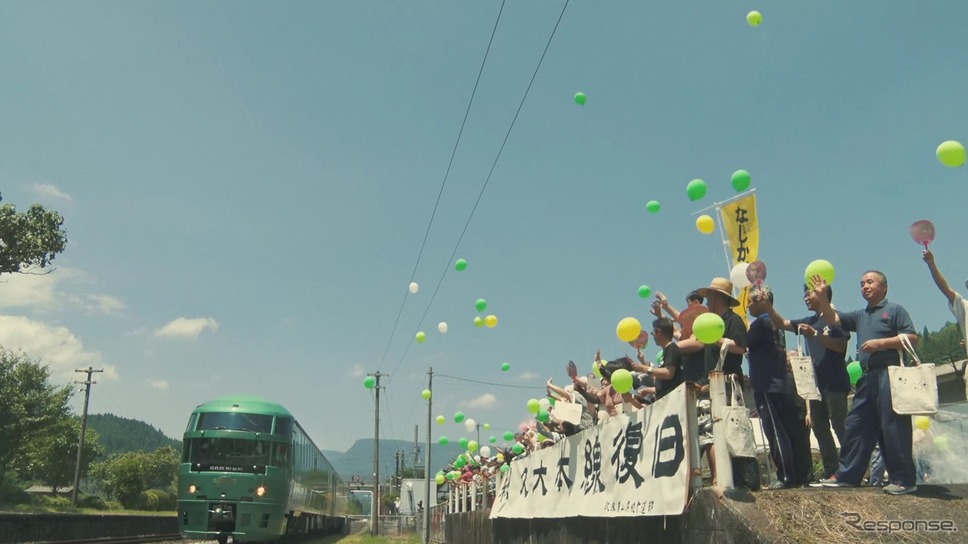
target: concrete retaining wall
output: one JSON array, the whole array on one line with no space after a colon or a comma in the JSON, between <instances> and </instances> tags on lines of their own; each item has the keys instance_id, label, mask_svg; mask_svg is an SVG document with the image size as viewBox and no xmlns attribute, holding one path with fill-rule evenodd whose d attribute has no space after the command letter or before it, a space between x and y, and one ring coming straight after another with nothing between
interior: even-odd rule
<instances>
[{"instance_id":1,"label":"concrete retaining wall","mask_svg":"<svg viewBox=\"0 0 968 544\"><path fill-rule=\"evenodd\" d=\"M155 516L59 514L0 514L0 543L46 542L85 538L114 537L159 534L177 534L179 530L177 517L173 515Z\"/></svg>"}]
</instances>

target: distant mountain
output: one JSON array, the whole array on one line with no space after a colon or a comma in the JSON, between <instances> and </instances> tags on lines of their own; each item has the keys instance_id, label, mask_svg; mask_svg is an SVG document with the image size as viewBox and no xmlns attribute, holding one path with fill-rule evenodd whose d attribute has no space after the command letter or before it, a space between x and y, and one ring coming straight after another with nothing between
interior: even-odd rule
<instances>
[{"instance_id":1,"label":"distant mountain","mask_svg":"<svg viewBox=\"0 0 968 544\"><path fill-rule=\"evenodd\" d=\"M373 472L373 439L358 439L345 453L332 450L321 450L337 471L346 480L350 480L354 476L359 476L365 482L371 481ZM381 479L396 472L396 451L404 452L405 466L411 469L414 465L414 444L410 441L383 439L380 443L380 467ZM431 469L432 473L444 467L463 451L456 442L444 446L434 443L432 449ZM422 467L425 459L424 443L420 443L419 461L418 465Z\"/></svg>"},{"instance_id":2,"label":"distant mountain","mask_svg":"<svg viewBox=\"0 0 968 544\"><path fill-rule=\"evenodd\" d=\"M120 417L112 414L90 414L88 418L88 426L96 431L100 439L100 443L105 450L106 456L134 451L153 451L164 446L171 446L180 452L182 448L182 442L168 437L159 430L147 423L137 420Z\"/></svg>"}]
</instances>

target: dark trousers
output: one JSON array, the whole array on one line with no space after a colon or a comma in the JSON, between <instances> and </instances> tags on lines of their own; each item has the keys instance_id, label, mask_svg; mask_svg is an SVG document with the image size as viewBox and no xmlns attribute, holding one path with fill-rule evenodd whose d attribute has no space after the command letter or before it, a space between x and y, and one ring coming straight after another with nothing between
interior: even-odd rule
<instances>
[{"instance_id":1,"label":"dark trousers","mask_svg":"<svg viewBox=\"0 0 968 544\"><path fill-rule=\"evenodd\" d=\"M755 392L754 397L758 414L770 449L771 458L776 468L776 478L789 486L797 485L798 480L796 463L793 447L788 429L784 423L783 411L792 411L796 407L786 406L785 393L765 393Z\"/></svg>"},{"instance_id":2,"label":"dark trousers","mask_svg":"<svg viewBox=\"0 0 968 544\"><path fill-rule=\"evenodd\" d=\"M908 487L916 484L916 476L913 457L912 417L895 415L892 407L891 394L887 367L870 369L862 375L858 382L852 405L845 422L845 440L841 443L840 462L836 477L838 481L859 486L867 469L875 443L879 444L891 483Z\"/></svg>"},{"instance_id":3,"label":"dark trousers","mask_svg":"<svg viewBox=\"0 0 968 544\"><path fill-rule=\"evenodd\" d=\"M804 485L813 480L813 465L810 441L810 429L806 424L806 402L795 393L788 392L786 397L787 404L782 413L783 424L789 436L794 459L796 476L795 485Z\"/></svg>"},{"instance_id":4,"label":"dark trousers","mask_svg":"<svg viewBox=\"0 0 968 544\"><path fill-rule=\"evenodd\" d=\"M835 433L839 443L843 444L845 440L845 421L848 405L847 400L848 392L823 392L819 401L811 401L811 414L814 436L816 437L824 469L823 477L827 478L836 473L839 462L839 451L833 437Z\"/></svg>"}]
</instances>

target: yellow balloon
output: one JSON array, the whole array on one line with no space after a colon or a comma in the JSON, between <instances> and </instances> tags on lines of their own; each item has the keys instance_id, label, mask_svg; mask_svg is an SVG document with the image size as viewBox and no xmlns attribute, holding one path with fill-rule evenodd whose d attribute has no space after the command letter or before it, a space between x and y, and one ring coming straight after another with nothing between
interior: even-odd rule
<instances>
[{"instance_id":1,"label":"yellow balloon","mask_svg":"<svg viewBox=\"0 0 968 544\"><path fill-rule=\"evenodd\" d=\"M923 431L925 431L929 429L931 425L931 420L926 416L915 416L914 421L915 427Z\"/></svg>"},{"instance_id":2,"label":"yellow balloon","mask_svg":"<svg viewBox=\"0 0 968 544\"><path fill-rule=\"evenodd\" d=\"M754 27L759 26L762 22L763 18L760 12L756 11L750 11L747 16L747 20L749 25Z\"/></svg>"},{"instance_id":3,"label":"yellow balloon","mask_svg":"<svg viewBox=\"0 0 968 544\"><path fill-rule=\"evenodd\" d=\"M638 337L642 330L640 322L636 319L632 317L626 317L619 322L616 330L618 338L624 342L630 342L634 340Z\"/></svg>"},{"instance_id":4,"label":"yellow balloon","mask_svg":"<svg viewBox=\"0 0 968 544\"><path fill-rule=\"evenodd\" d=\"M699 231L704 234L710 234L714 232L715 228L715 223L713 219L708 215L703 215L698 217L696 221L696 226Z\"/></svg>"},{"instance_id":5,"label":"yellow balloon","mask_svg":"<svg viewBox=\"0 0 968 544\"><path fill-rule=\"evenodd\" d=\"M498 322L497 316L493 315L488 315L485 319L485 323L488 328L492 328L496 326Z\"/></svg>"}]
</instances>

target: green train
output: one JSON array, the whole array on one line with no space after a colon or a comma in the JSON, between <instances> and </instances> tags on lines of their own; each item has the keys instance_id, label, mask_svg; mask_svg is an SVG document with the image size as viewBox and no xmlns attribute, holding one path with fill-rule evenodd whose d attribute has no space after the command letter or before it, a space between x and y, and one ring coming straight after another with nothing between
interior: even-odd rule
<instances>
[{"instance_id":1,"label":"green train","mask_svg":"<svg viewBox=\"0 0 968 544\"><path fill-rule=\"evenodd\" d=\"M221 544L229 542L265 542L287 535L341 530L347 506L348 492L347 486L289 411L275 402L255 396L225 396L201 404L191 413L185 433L182 459L179 467L178 508L180 531L185 539L215 539Z\"/></svg>"}]
</instances>

